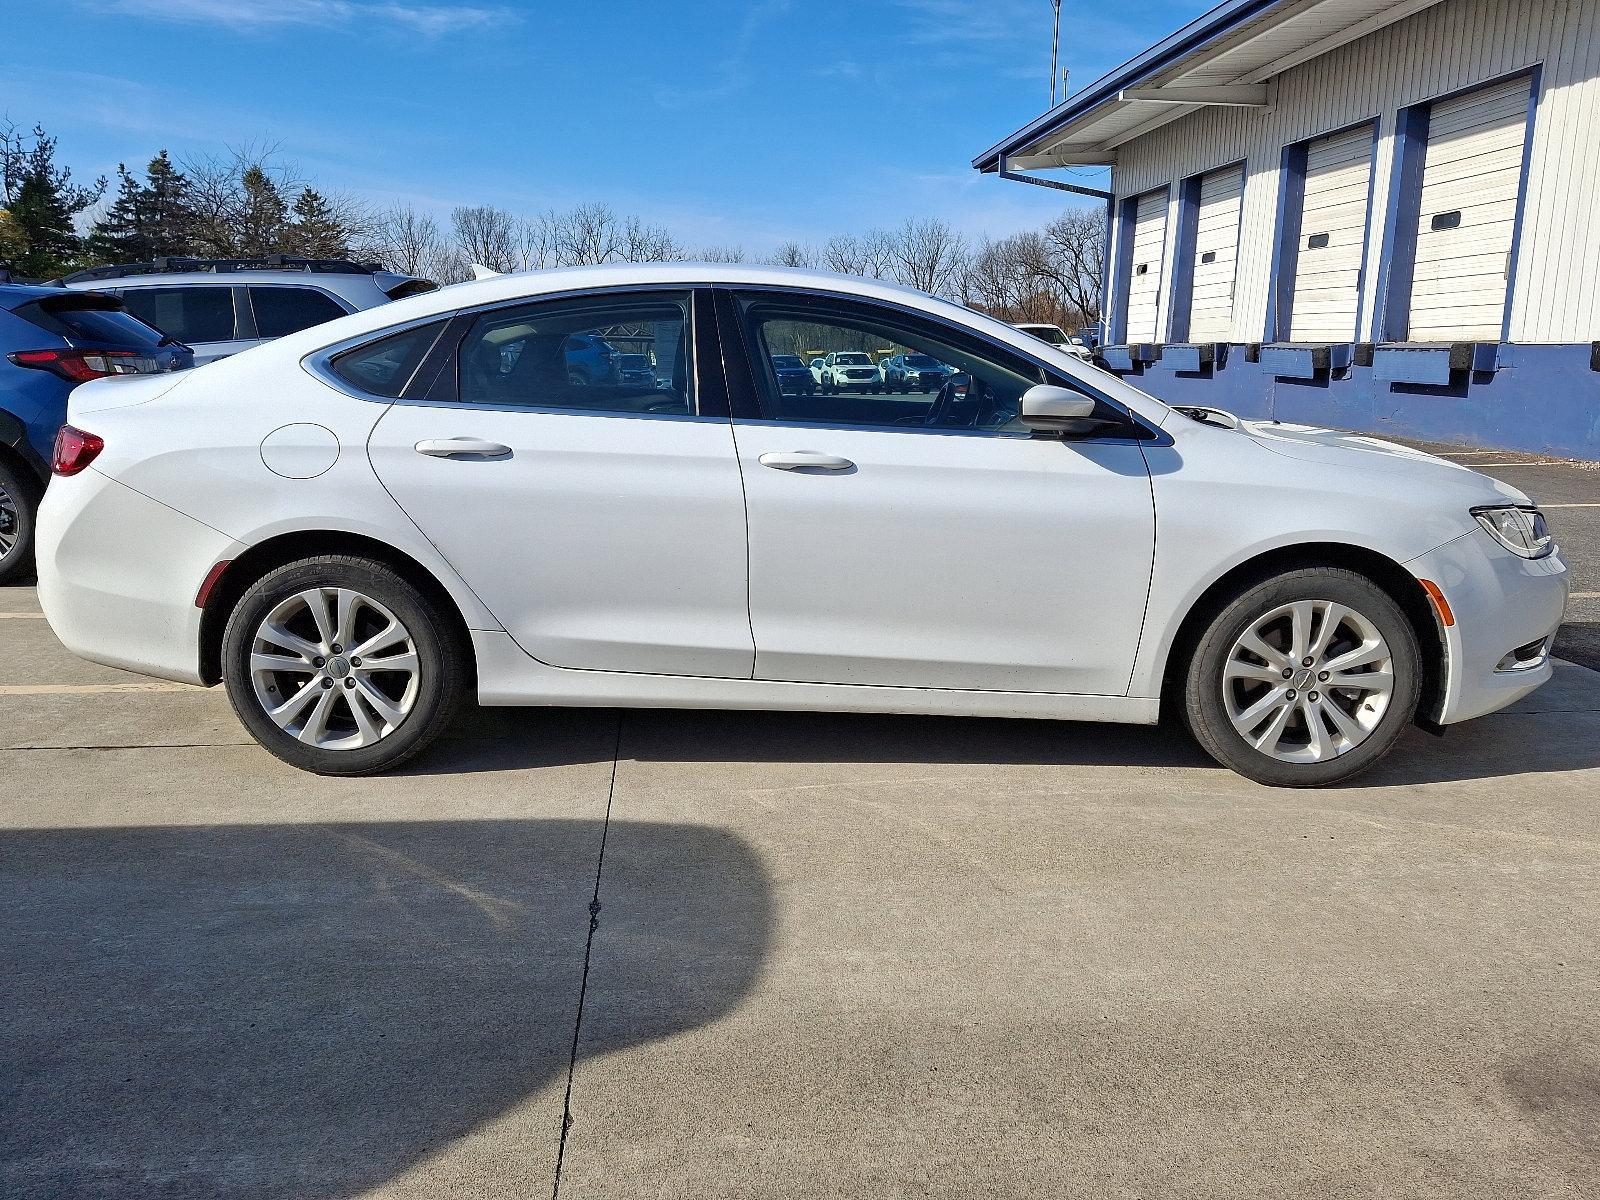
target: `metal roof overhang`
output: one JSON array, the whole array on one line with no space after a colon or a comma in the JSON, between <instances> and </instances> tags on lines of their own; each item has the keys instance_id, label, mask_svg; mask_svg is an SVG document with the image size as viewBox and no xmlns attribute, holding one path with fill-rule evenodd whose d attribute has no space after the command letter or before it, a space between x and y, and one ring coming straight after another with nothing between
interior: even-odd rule
<instances>
[{"instance_id":1,"label":"metal roof overhang","mask_svg":"<svg viewBox=\"0 0 1600 1200\"><path fill-rule=\"evenodd\" d=\"M1270 107L1274 99L1274 77L1293 67L1441 2L1437 0L1228 0L1072 96L972 160L973 167L983 172L1033 170L1056 167L1114 165L1119 146L1209 104Z\"/></svg>"}]
</instances>

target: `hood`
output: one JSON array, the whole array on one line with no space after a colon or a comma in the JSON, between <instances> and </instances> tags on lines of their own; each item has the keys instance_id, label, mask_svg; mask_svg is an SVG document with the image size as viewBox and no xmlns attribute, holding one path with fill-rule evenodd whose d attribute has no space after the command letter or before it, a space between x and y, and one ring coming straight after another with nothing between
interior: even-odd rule
<instances>
[{"instance_id":1,"label":"hood","mask_svg":"<svg viewBox=\"0 0 1600 1200\"><path fill-rule=\"evenodd\" d=\"M1339 468L1379 473L1394 479L1408 480L1420 487L1481 492L1484 503L1504 502L1526 504L1530 499L1519 490L1458 464L1429 453L1374 437L1312 426L1255 421L1238 419L1236 429L1263 448L1284 457Z\"/></svg>"}]
</instances>

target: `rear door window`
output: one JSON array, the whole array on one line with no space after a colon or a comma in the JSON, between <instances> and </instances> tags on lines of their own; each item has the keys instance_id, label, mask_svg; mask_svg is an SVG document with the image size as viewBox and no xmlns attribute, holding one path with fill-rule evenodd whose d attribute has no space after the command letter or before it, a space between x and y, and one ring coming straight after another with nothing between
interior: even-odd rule
<instances>
[{"instance_id":1,"label":"rear door window","mask_svg":"<svg viewBox=\"0 0 1600 1200\"><path fill-rule=\"evenodd\" d=\"M234 340L236 327L232 286L193 287L177 286L173 287L130 288L123 290L122 299L127 309L144 322L184 343L191 345Z\"/></svg>"},{"instance_id":2,"label":"rear door window","mask_svg":"<svg viewBox=\"0 0 1600 1200\"><path fill-rule=\"evenodd\" d=\"M259 337L278 338L347 315L346 310L325 293L305 287L251 285L248 290Z\"/></svg>"}]
</instances>

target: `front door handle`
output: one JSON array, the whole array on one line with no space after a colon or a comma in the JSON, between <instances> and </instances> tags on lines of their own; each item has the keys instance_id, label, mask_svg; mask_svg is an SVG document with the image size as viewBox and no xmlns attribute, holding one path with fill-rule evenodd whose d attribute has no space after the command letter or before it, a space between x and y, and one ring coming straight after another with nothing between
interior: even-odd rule
<instances>
[{"instance_id":1,"label":"front door handle","mask_svg":"<svg viewBox=\"0 0 1600 1200\"><path fill-rule=\"evenodd\" d=\"M509 457L513 454L511 448L502 444L469 437L418 441L415 446L416 451L429 456L445 458L488 459Z\"/></svg>"},{"instance_id":2,"label":"front door handle","mask_svg":"<svg viewBox=\"0 0 1600 1200\"><path fill-rule=\"evenodd\" d=\"M855 464L846 458L809 451L771 452L760 455L758 460L761 465L780 470L815 469L827 471L845 471L853 469Z\"/></svg>"}]
</instances>

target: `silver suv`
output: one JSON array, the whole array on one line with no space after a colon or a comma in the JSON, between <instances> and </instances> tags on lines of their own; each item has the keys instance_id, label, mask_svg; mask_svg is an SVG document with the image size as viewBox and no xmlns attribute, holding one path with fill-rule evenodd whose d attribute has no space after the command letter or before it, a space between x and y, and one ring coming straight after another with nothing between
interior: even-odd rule
<instances>
[{"instance_id":1,"label":"silver suv","mask_svg":"<svg viewBox=\"0 0 1600 1200\"><path fill-rule=\"evenodd\" d=\"M223 358L261 343L360 310L436 289L430 280L386 271L376 264L274 255L248 260L157 258L149 263L97 267L75 273L58 282L68 288L106 292L120 297L129 312L193 349L196 365Z\"/></svg>"}]
</instances>

